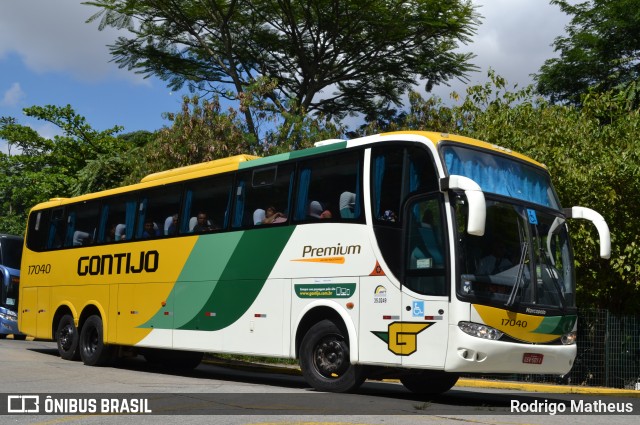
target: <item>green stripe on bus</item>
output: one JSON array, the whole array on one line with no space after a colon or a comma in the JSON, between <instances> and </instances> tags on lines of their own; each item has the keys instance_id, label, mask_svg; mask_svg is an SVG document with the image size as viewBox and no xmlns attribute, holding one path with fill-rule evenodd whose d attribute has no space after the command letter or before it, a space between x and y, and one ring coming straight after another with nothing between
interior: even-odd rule
<instances>
[{"instance_id":1,"label":"green stripe on bus","mask_svg":"<svg viewBox=\"0 0 640 425\"><path fill-rule=\"evenodd\" d=\"M532 333L537 333L555 335L562 335L570 332L573 328L578 317L574 315L568 316L560 316L548 317L544 318L540 325Z\"/></svg>"},{"instance_id":2,"label":"green stripe on bus","mask_svg":"<svg viewBox=\"0 0 640 425\"><path fill-rule=\"evenodd\" d=\"M193 308L195 314L188 322L176 327L177 329L192 330L204 330L211 331L223 329L238 320L255 300L260 292L296 226L282 226L255 230L243 233L238 243L228 261L219 281L211 284L212 291L203 306L199 309ZM192 297L185 294L187 302ZM197 291L192 295L200 296Z\"/></svg>"}]
</instances>

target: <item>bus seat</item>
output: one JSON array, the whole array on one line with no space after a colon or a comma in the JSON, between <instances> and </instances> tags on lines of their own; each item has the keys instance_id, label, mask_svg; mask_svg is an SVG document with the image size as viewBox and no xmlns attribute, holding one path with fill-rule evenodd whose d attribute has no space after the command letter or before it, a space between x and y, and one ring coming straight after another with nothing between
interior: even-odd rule
<instances>
[{"instance_id":1,"label":"bus seat","mask_svg":"<svg viewBox=\"0 0 640 425\"><path fill-rule=\"evenodd\" d=\"M356 198L355 193L346 191L340 195L339 201L339 205L340 213L341 218L348 218L346 219L354 218L355 198Z\"/></svg>"},{"instance_id":2,"label":"bus seat","mask_svg":"<svg viewBox=\"0 0 640 425\"><path fill-rule=\"evenodd\" d=\"M73 237L73 246L80 246L87 245L89 244L91 240L90 235L89 233L78 230L74 232Z\"/></svg>"},{"instance_id":3,"label":"bus seat","mask_svg":"<svg viewBox=\"0 0 640 425\"><path fill-rule=\"evenodd\" d=\"M253 224L256 225L261 225L264 220L266 216L265 214L265 210L259 208L254 211L253 216Z\"/></svg>"}]
</instances>

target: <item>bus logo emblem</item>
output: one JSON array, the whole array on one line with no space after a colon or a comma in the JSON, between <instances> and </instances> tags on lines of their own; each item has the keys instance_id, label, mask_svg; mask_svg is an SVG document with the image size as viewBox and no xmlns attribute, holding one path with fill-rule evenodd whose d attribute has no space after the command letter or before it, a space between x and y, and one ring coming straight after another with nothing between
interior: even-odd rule
<instances>
[{"instance_id":1,"label":"bus logo emblem","mask_svg":"<svg viewBox=\"0 0 640 425\"><path fill-rule=\"evenodd\" d=\"M394 322L388 325L388 332L380 332L372 331L373 334L388 344L388 349L393 353L397 355L406 356L410 355L417 351L417 335L435 323L435 322L416 323L414 322Z\"/></svg>"}]
</instances>

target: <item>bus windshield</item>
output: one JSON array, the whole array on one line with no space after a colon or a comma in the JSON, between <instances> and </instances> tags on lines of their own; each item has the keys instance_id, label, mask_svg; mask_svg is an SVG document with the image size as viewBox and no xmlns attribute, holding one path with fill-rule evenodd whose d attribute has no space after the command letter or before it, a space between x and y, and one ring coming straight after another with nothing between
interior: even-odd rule
<instances>
[{"instance_id":1,"label":"bus windshield","mask_svg":"<svg viewBox=\"0 0 640 425\"><path fill-rule=\"evenodd\" d=\"M548 173L543 170L512 158L473 148L454 145L447 145L442 148L442 153L447 170L450 175L461 175L472 179L482 188L483 192L492 193L529 202L558 210L560 206L555 193L551 185Z\"/></svg>"},{"instance_id":2,"label":"bus windshield","mask_svg":"<svg viewBox=\"0 0 640 425\"><path fill-rule=\"evenodd\" d=\"M542 211L519 205L487 199L486 234L481 237L469 235L459 228L465 224L466 207L462 201L457 206L459 248L462 253L461 275L458 290L459 296L474 303L525 310L536 308L554 310L575 307L575 284L572 257L567 230L564 218Z\"/></svg>"}]
</instances>

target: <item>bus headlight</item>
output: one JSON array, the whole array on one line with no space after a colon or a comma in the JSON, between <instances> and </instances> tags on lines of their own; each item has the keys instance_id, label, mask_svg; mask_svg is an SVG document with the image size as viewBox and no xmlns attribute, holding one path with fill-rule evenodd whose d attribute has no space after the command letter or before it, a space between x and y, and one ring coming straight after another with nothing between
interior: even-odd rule
<instances>
[{"instance_id":1,"label":"bus headlight","mask_svg":"<svg viewBox=\"0 0 640 425\"><path fill-rule=\"evenodd\" d=\"M499 340L503 336L503 332L491 327L484 325L476 323L470 322L459 322L458 327L464 332L469 335L480 338L484 339L495 340Z\"/></svg>"},{"instance_id":2,"label":"bus headlight","mask_svg":"<svg viewBox=\"0 0 640 425\"><path fill-rule=\"evenodd\" d=\"M566 334L562 335L561 340L562 344L565 345L571 345L576 344L577 336L577 332L573 331Z\"/></svg>"}]
</instances>

